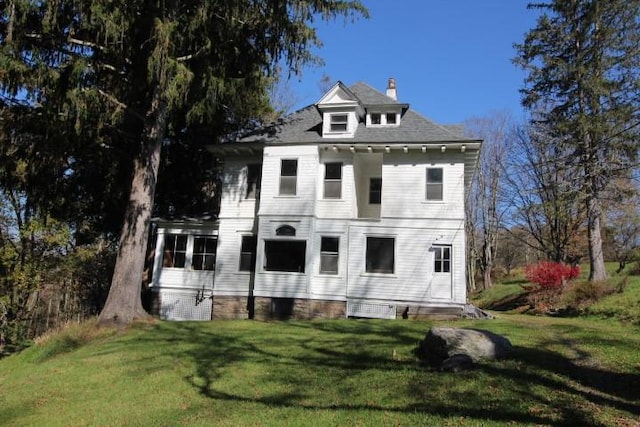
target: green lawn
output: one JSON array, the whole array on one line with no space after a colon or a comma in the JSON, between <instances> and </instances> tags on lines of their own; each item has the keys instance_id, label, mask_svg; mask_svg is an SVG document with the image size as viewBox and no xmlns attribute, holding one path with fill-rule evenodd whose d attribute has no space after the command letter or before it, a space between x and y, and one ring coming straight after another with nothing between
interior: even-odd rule
<instances>
[{"instance_id":1,"label":"green lawn","mask_svg":"<svg viewBox=\"0 0 640 427\"><path fill-rule=\"evenodd\" d=\"M640 328L610 320L562 319L509 314L493 320L447 322L355 320L262 323L257 321L165 322L138 325L125 332L95 332L89 325L52 336L48 341L0 361L0 426L177 426L375 426L606 425L637 426L640 419ZM484 328L507 336L516 347L511 359L477 365L475 369L457 374L437 372L420 364L412 352L431 326L438 324Z\"/></svg>"}]
</instances>

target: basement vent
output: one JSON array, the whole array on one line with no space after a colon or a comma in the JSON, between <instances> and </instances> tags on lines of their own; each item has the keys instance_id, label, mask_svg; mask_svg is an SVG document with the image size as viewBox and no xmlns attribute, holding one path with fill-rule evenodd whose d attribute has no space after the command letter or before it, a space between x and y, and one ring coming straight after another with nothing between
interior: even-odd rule
<instances>
[{"instance_id":1,"label":"basement vent","mask_svg":"<svg viewBox=\"0 0 640 427\"><path fill-rule=\"evenodd\" d=\"M353 302L347 301L347 316L350 317L376 318L387 319L396 319L396 306L392 304L366 303L364 302Z\"/></svg>"},{"instance_id":2,"label":"basement vent","mask_svg":"<svg viewBox=\"0 0 640 427\"><path fill-rule=\"evenodd\" d=\"M164 320L211 320L212 302L212 298L206 298L196 305L196 295L191 294L161 293L161 298L160 317Z\"/></svg>"}]
</instances>

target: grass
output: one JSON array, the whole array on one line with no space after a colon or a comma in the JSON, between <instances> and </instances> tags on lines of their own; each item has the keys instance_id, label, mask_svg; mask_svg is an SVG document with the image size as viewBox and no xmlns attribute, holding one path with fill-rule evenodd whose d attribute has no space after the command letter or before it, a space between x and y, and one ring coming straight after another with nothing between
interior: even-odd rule
<instances>
[{"instance_id":1,"label":"grass","mask_svg":"<svg viewBox=\"0 0 640 427\"><path fill-rule=\"evenodd\" d=\"M640 329L610 320L548 318L508 314L494 320L439 322L400 320L258 322L254 321L166 322L139 324L124 332L98 330L90 324L55 333L23 352L0 361L0 426L113 426L177 426L326 426L430 425L443 426L544 425L637 426L640 413ZM452 325L487 329L507 336L516 347L510 359L477 365L475 369L455 374L435 371L420 364L412 352L432 325Z\"/></svg>"}]
</instances>

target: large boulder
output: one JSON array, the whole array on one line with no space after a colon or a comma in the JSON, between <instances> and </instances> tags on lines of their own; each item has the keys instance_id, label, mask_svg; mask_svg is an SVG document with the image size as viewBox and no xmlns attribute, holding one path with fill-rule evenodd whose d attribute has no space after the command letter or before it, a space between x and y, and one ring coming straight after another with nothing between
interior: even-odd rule
<instances>
[{"instance_id":1,"label":"large boulder","mask_svg":"<svg viewBox=\"0 0 640 427\"><path fill-rule=\"evenodd\" d=\"M471 366L467 361L477 362L481 360L492 360L505 357L512 351L512 345L508 339L500 335L485 330L465 328L432 327L417 349L418 356L433 366L446 368L446 370L457 370L449 368L453 361L464 361L464 368Z\"/></svg>"}]
</instances>

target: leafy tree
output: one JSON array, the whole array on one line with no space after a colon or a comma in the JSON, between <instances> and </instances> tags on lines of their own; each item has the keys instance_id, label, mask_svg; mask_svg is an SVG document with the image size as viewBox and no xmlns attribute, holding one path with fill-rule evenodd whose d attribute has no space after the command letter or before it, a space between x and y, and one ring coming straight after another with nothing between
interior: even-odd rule
<instances>
[{"instance_id":1,"label":"leafy tree","mask_svg":"<svg viewBox=\"0 0 640 427\"><path fill-rule=\"evenodd\" d=\"M316 19L353 18L368 13L358 0L268 1L224 0L202 2L190 0L171 2L153 0L43 1L31 2L11 0L0 2L0 88L4 100L3 115L10 111L24 130L37 117L36 139L45 149L39 159L55 162L50 183L56 185L77 179L88 198L99 196L90 179L94 160L99 166L93 171L109 171L115 179L104 179L106 199L122 191L122 177L128 177L130 183L123 192L126 205L123 225L120 229L119 250L108 298L99 320L107 324L124 324L147 316L140 299L140 283L162 149L169 140L187 145L199 141L213 142L221 135L241 125L248 126L269 109L267 94L267 77L282 59L291 72L298 72L303 65L318 60L310 52L311 47L320 43L311 22ZM63 200L53 200L48 208L69 205ZM10 148L9 132L4 132L2 144ZM27 168L37 168L35 161Z\"/></svg>"},{"instance_id":2,"label":"leafy tree","mask_svg":"<svg viewBox=\"0 0 640 427\"><path fill-rule=\"evenodd\" d=\"M610 190L615 177L629 169L635 162L639 120L638 115L640 83L640 0L554 0L547 3L530 5L543 11L536 26L526 34L524 43L517 45L518 57L514 60L528 72L522 92L524 105L538 113L535 118L546 123L564 147L565 161L578 165L581 171L573 183L586 209L590 272L590 280L595 281L606 279L601 231L603 217L602 194Z\"/></svg>"}]
</instances>

